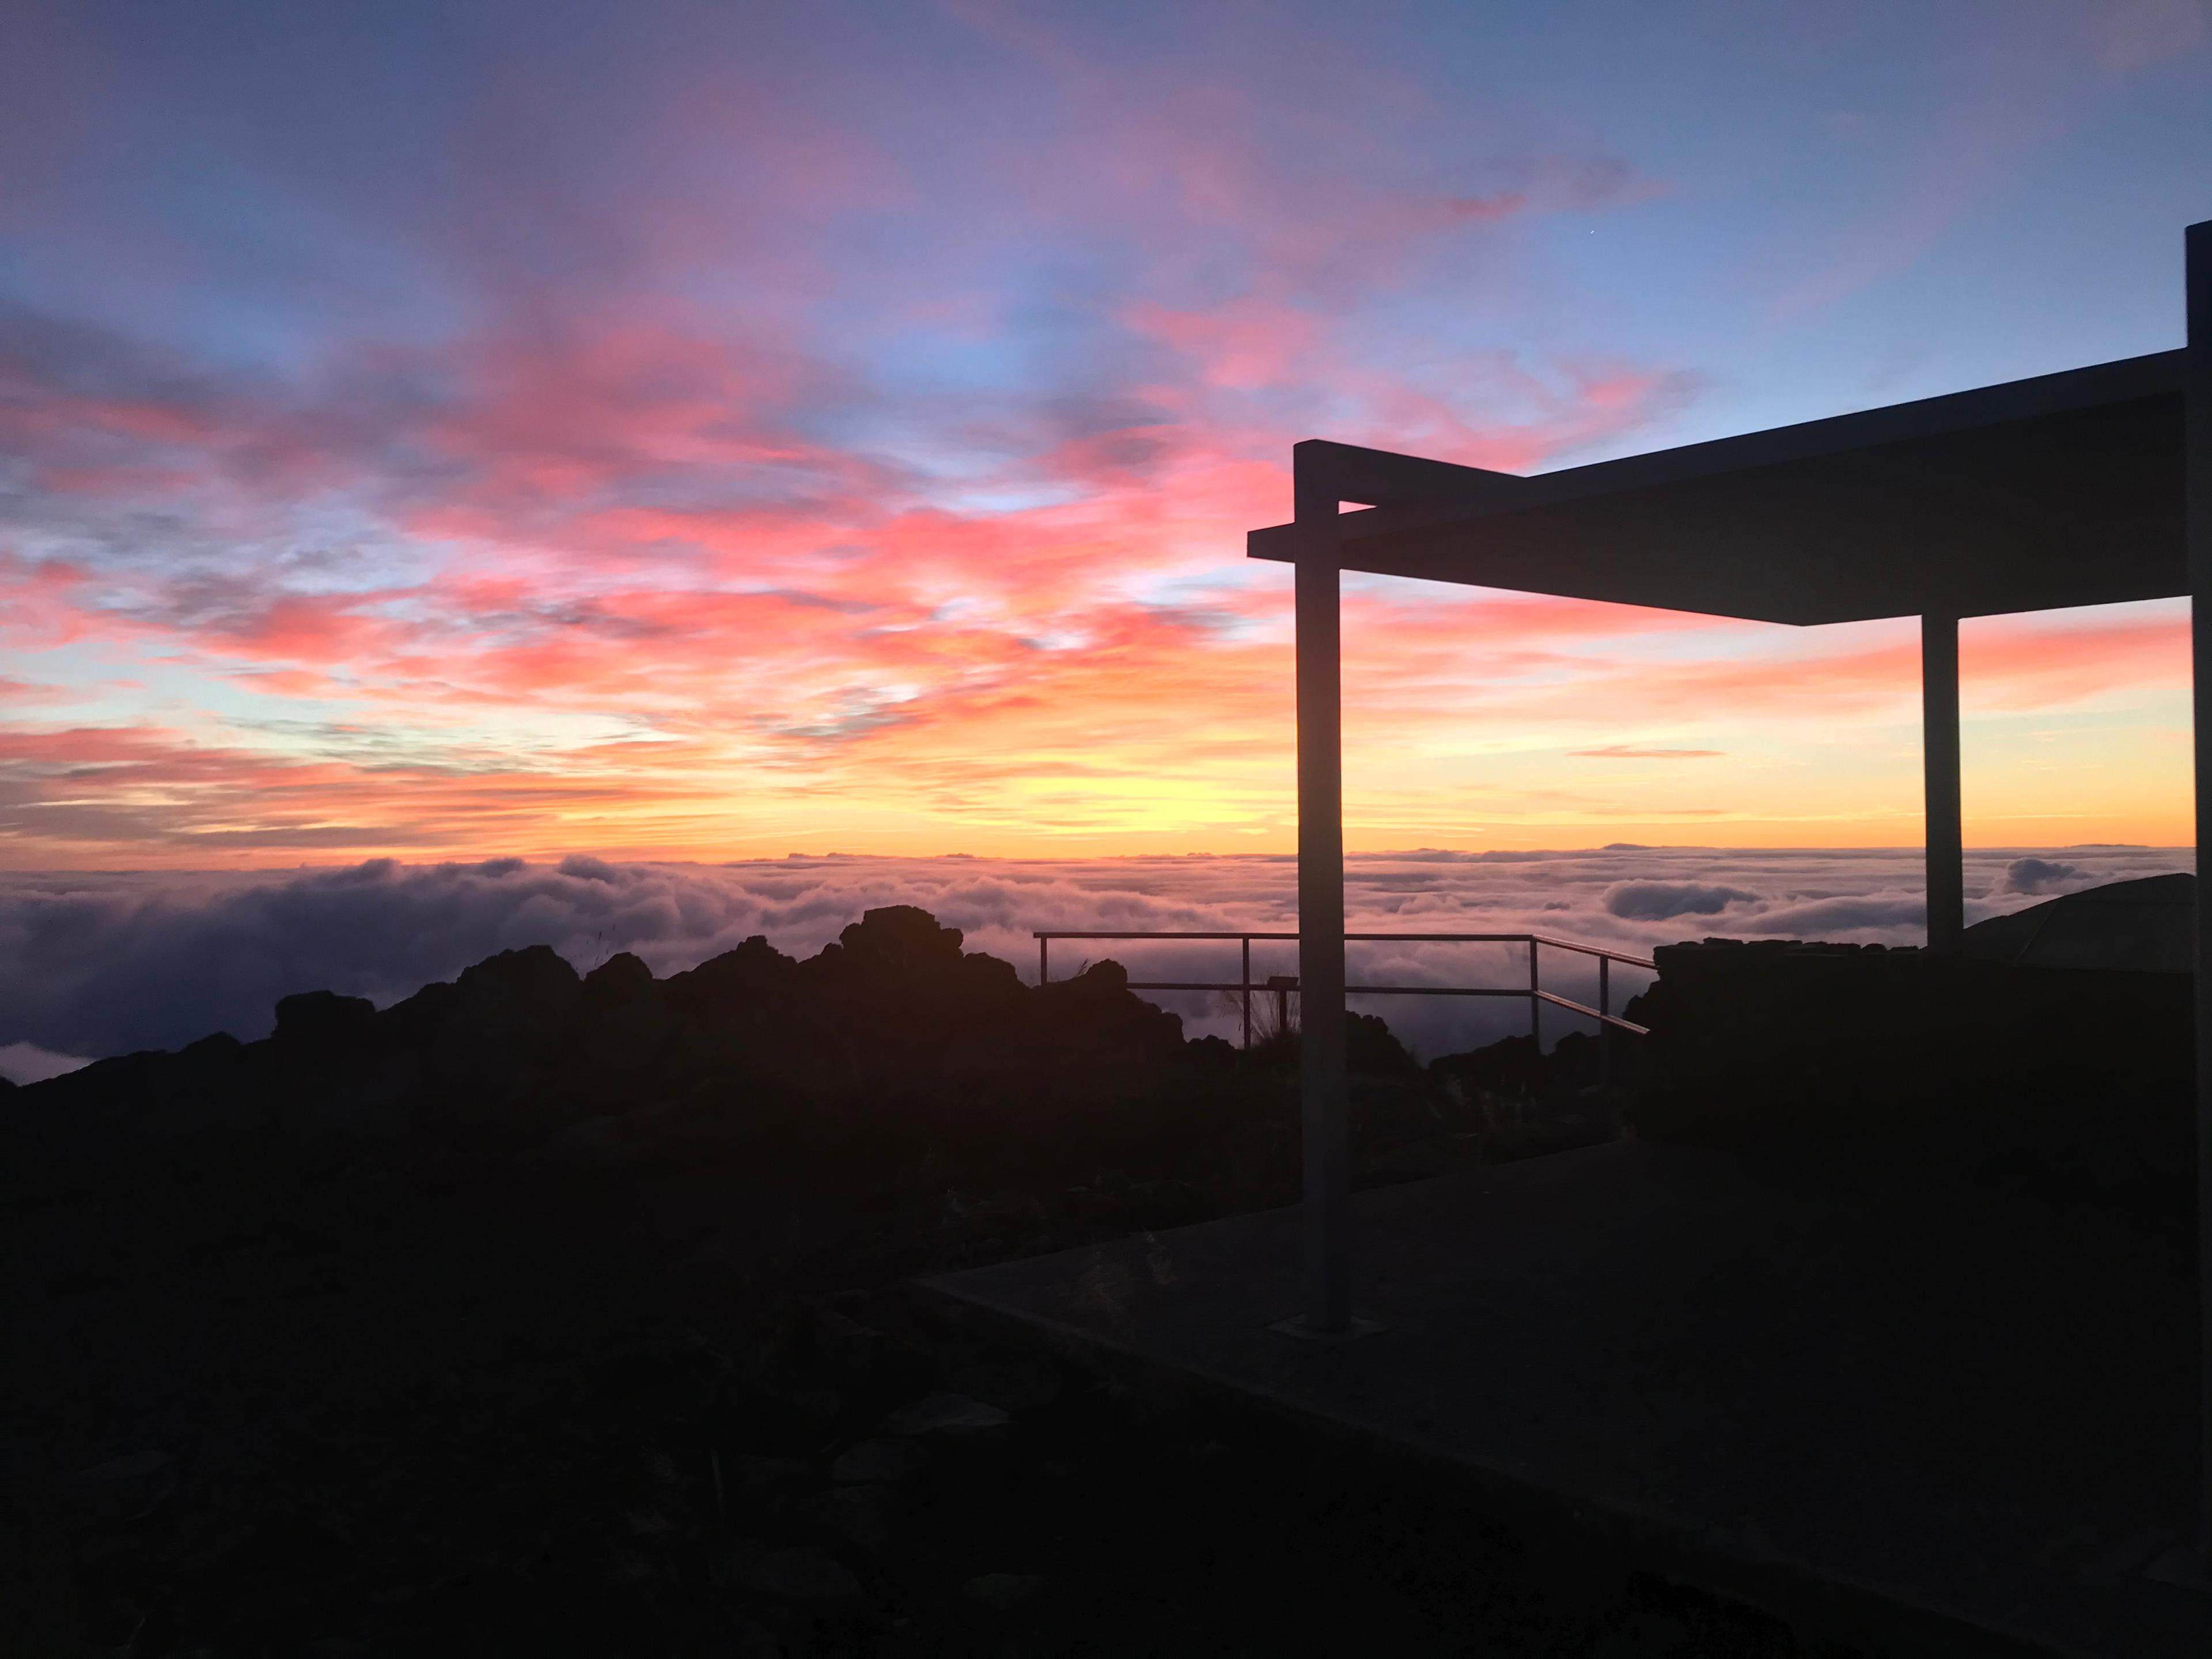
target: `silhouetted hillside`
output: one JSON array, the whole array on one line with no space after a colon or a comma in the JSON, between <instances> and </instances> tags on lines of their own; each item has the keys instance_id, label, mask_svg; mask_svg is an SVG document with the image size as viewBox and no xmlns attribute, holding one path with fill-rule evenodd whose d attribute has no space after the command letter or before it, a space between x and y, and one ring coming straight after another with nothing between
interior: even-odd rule
<instances>
[{"instance_id":1,"label":"silhouetted hillside","mask_svg":"<svg viewBox=\"0 0 2212 1659\"><path fill-rule=\"evenodd\" d=\"M252 1044L216 1035L174 1053L127 1055L20 1091L9 1127L46 1175L106 1180L119 1173L319 1176L400 1167L464 1168L521 1156L586 1161L703 1137L766 1152L866 1139L870 1158L892 1160L955 1146L1067 1161L1103 1153L1097 1137L1127 1140L1133 1100L1152 1097L1226 1057L1221 1044L1186 1044L1177 1018L1136 999L1112 963L1041 988L1024 986L1007 963L961 950L961 935L915 908L875 909L811 960L793 960L757 939L663 981L625 953L581 975L547 947L505 951L380 1012L365 1000L319 991L284 998L270 1038Z\"/></svg>"},{"instance_id":2,"label":"silhouetted hillside","mask_svg":"<svg viewBox=\"0 0 2212 1659\"><path fill-rule=\"evenodd\" d=\"M2111 1203L2185 1222L2195 1207L2192 981L2172 940L2187 936L2188 910L2169 899L2181 876L2090 890L1969 930L1969 946L1953 955L1796 941L1717 939L1656 948L1660 977L1639 1004L1653 1033L1644 1054L1650 1077L1628 1115L1639 1136L2033 1192L2043 1204Z\"/></svg>"},{"instance_id":3,"label":"silhouetted hillside","mask_svg":"<svg viewBox=\"0 0 2212 1659\"><path fill-rule=\"evenodd\" d=\"M797 961L757 939L665 981L623 954L582 975L548 948L504 951L387 1008L324 991L284 998L268 1040L209 1036L177 1052L132 1054L0 1095L0 1230L15 1285L0 1310L0 1599L51 1652L959 1652L1030 1615L991 1610L1043 1569L1074 1580L1056 1616L1109 1650L1208 1651L1273 1620L1283 1646L1302 1638L1268 1518L1321 1501L1296 1466L1237 1465L1209 1474L1092 1384L993 1381L990 1355L890 1335L902 1276L1294 1200L1298 1145L1294 1042L1244 1054L1140 1000L1112 962L1039 988L914 908L872 909L814 957ZM1379 1019L1353 1018L1354 1155L1363 1181L1407 1178L1521 1148L1519 1121L1572 1085L1424 1073ZM1022 1430L963 1450L957 1423L892 1434L929 1450L935 1473L830 1474L890 1413L921 1411L932 1393L1004 1402ZM1430 1613L1407 1603L1388 1540L1345 1555L1376 1592L1329 1639L1340 1647L1407 1617L1464 1619L1471 1602L1441 1581ZM1224 1612L1208 1562L1228 1535L1255 1541L1245 1601ZM1162 1587L1150 1613L1105 1589L1120 1573Z\"/></svg>"},{"instance_id":4,"label":"silhouetted hillside","mask_svg":"<svg viewBox=\"0 0 2212 1659\"><path fill-rule=\"evenodd\" d=\"M322 990L283 998L270 1038L248 1044L216 1034L174 1052L123 1056L14 1092L3 1118L15 1177L48 1191L104 1189L119 1182L253 1183L462 1173L503 1165L601 1170L657 1157L738 1158L753 1172L826 1159L841 1176L927 1166L943 1181L1058 1193L1100 1176L1161 1180L1218 1206L1292 1197L1296 1033L1244 1054L1216 1037L1185 1041L1179 1018L1138 998L1110 960L1042 987L1026 985L1006 961L962 950L962 934L911 906L872 909L811 959L787 957L758 939L663 981L625 952L581 975L545 946L501 952L386 1009ZM1347 1015L1360 1151L1379 1156L1415 1140L1474 1153L1498 1121L1474 1097L1434 1087L1379 1018Z\"/></svg>"},{"instance_id":5,"label":"silhouetted hillside","mask_svg":"<svg viewBox=\"0 0 2212 1659\"><path fill-rule=\"evenodd\" d=\"M665 981L625 954L580 975L550 949L505 951L386 1008L323 991L285 998L267 1041L212 1037L0 1093L0 1244L12 1269L0 1322L0 1649L59 1654L876 1653L1429 1650L1588 1651L1603 1632L1535 1607L1476 1540L1407 1560L1450 1523L1375 1525L1395 1510L1275 1446L1235 1444L1090 1380L912 1323L896 1288L906 1276L1292 1201L1299 1163L1295 1032L1244 1054L1141 1000L1113 963L1039 988L917 908L873 909L814 957L797 961L757 939ZM1407 1179L1606 1139L1632 1095L1653 1132L1784 1140L1807 1156L1910 1154L1942 1126L1923 1109L1906 1136L1867 1106L1885 1042L1961 1054L1957 1025L1911 996L1905 957L1818 947L1707 945L1662 951L1662 983L1627 1008L1658 1040L1616 1045L1607 1076L1593 1039L1571 1034L1543 1054L1524 1036L1419 1066L1379 1018L1350 1018L1354 1168L1361 1182ZM1766 1650L1712 1610L1613 1602L1599 1622L1672 1632L1653 1651ZM2025 1018L2094 1054L2049 1000L1980 1027L2018 1033ZM1332 1538L1324 1596L1285 1528ZM2026 969L1958 964L2001 1002Z\"/></svg>"}]
</instances>

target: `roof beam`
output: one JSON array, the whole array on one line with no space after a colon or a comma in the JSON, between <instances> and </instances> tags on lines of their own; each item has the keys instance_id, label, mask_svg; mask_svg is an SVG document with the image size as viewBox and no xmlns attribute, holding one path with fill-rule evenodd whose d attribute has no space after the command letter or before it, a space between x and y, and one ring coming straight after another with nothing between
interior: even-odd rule
<instances>
[{"instance_id":1,"label":"roof beam","mask_svg":"<svg viewBox=\"0 0 2212 1659\"><path fill-rule=\"evenodd\" d=\"M2175 351L1527 477L1315 441L1296 447L1298 475L1345 500L1377 502L1338 522L1340 568L1796 624L1929 613L1966 616L2157 597L2186 591L2180 549L2181 352ZM1288 526L1251 532L1248 556L1287 562L1297 557L1298 538Z\"/></svg>"},{"instance_id":2,"label":"roof beam","mask_svg":"<svg viewBox=\"0 0 2212 1659\"><path fill-rule=\"evenodd\" d=\"M1293 446L1294 484L1300 495L1332 494L1339 503L1351 502L1370 507L1423 503L1503 504L1516 498L1529 481L1516 475L1322 440L1306 440Z\"/></svg>"}]
</instances>

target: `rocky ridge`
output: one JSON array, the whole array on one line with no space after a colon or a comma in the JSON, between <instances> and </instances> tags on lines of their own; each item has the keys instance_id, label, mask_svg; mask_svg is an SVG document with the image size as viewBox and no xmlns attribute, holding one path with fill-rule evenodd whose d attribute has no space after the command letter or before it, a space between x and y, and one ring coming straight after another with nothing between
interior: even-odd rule
<instances>
[{"instance_id":1,"label":"rocky ridge","mask_svg":"<svg viewBox=\"0 0 2212 1659\"><path fill-rule=\"evenodd\" d=\"M896 1288L907 1275L1290 1200L1296 1176L1295 1039L1242 1054L1138 999L1111 963L1040 990L916 910L872 910L816 957L797 962L757 941L666 980L619 956L580 975L549 950L507 951L386 1010L324 992L285 1000L271 1038L111 1060L0 1101L0 1237L16 1270L1 1304L0 1595L21 1651L127 1655L1232 1651L1509 1626L1542 1649L1680 1619L1643 1590L1564 1611L1522 1583L1509 1549L1442 1545L1358 1480L1319 1485L1297 1449L1245 1440L1122 1387L922 1327ZM1365 1179L1396 1179L1613 1132L1579 1048L1539 1062L1506 1045L1421 1069L1373 1019L1355 1024L1355 1145ZM1328 1579L1310 1582L1308 1534L1327 1538Z\"/></svg>"}]
</instances>

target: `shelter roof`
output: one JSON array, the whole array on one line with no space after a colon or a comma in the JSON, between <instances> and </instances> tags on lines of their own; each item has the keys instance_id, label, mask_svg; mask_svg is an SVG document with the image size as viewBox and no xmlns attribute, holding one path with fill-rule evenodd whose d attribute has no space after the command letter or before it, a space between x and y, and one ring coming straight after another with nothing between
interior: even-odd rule
<instances>
[{"instance_id":1,"label":"shelter roof","mask_svg":"<svg viewBox=\"0 0 2212 1659\"><path fill-rule=\"evenodd\" d=\"M1983 615L2171 596L2187 592L2184 547L2184 351L2177 350L1525 477L1314 440L1295 447L1300 488L1334 488L1340 501L1371 503L1336 519L1341 569L1807 625L1916 614ZM1249 556L1294 560L1303 532L1284 525L1250 532Z\"/></svg>"}]
</instances>

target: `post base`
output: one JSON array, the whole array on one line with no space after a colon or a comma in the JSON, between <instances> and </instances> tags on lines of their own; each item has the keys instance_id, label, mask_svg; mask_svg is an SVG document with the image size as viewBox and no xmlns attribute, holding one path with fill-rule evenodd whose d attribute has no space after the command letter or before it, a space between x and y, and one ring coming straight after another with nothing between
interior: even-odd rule
<instances>
[{"instance_id":1,"label":"post base","mask_svg":"<svg viewBox=\"0 0 2212 1659\"><path fill-rule=\"evenodd\" d=\"M2186 1545L2179 1545L2166 1550L2142 1569L2144 1576L2161 1583L2212 1595L2212 1562L2204 1553Z\"/></svg>"},{"instance_id":2,"label":"post base","mask_svg":"<svg viewBox=\"0 0 2212 1659\"><path fill-rule=\"evenodd\" d=\"M1309 1324L1304 1315L1298 1315L1270 1324L1266 1328L1271 1331L1302 1340L1326 1344L1340 1344L1383 1332L1389 1328L1384 1321L1354 1315L1345 1329L1333 1332L1318 1330Z\"/></svg>"}]
</instances>

